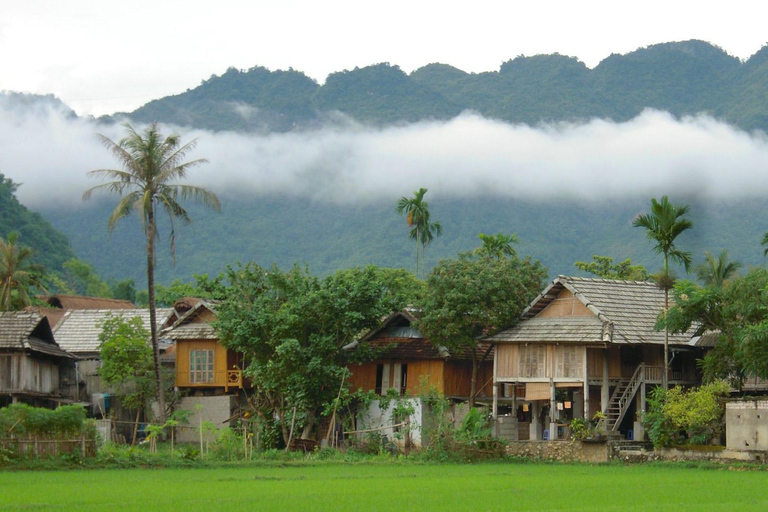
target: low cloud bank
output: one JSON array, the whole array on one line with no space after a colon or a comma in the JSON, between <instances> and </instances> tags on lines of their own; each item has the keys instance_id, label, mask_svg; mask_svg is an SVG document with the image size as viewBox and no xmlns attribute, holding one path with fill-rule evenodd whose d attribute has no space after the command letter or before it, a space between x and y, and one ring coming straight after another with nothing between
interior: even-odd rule
<instances>
[{"instance_id":1,"label":"low cloud bank","mask_svg":"<svg viewBox=\"0 0 768 512\"><path fill-rule=\"evenodd\" d=\"M663 194L729 198L763 196L768 188L768 141L764 134L749 134L705 115L677 119L664 112L649 110L625 123L597 120L580 123L561 123L530 127L489 120L469 112L449 122L424 122L401 127L374 129L348 122L313 131L263 136L230 132L215 133L166 126L163 131L180 133L184 142L197 137L200 143L191 158L206 157L211 163L191 171L190 183L205 186L220 194L250 197L284 194L340 203L395 199L421 187L428 187L432 198L492 196L529 199L563 197L591 200L622 197L649 197ZM122 127L98 125L92 120L75 118L52 105L19 108L0 95L0 136L5 144L0 159L0 172L22 185L17 192L20 200L32 209L79 204L83 190L100 183L86 176L88 170L116 167L117 163L94 136L97 131L117 141L122 135Z\"/></svg>"}]
</instances>

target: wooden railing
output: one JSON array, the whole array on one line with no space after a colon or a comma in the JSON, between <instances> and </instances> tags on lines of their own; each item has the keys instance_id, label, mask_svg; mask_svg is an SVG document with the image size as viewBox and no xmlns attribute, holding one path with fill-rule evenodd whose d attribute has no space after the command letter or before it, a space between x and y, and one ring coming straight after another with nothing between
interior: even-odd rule
<instances>
[{"instance_id":1,"label":"wooden railing","mask_svg":"<svg viewBox=\"0 0 768 512\"><path fill-rule=\"evenodd\" d=\"M242 370L227 370L226 378L225 391L228 391L230 387L241 389L243 386L243 379Z\"/></svg>"},{"instance_id":2,"label":"wooden railing","mask_svg":"<svg viewBox=\"0 0 768 512\"><path fill-rule=\"evenodd\" d=\"M662 383L664 370L663 366L645 366L645 374L644 378L646 383Z\"/></svg>"}]
</instances>

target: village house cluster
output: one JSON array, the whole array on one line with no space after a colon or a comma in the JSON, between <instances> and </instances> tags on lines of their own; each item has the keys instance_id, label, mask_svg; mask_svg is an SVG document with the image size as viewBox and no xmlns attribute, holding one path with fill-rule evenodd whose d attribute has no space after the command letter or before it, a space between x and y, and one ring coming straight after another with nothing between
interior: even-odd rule
<instances>
[{"instance_id":1,"label":"village house cluster","mask_svg":"<svg viewBox=\"0 0 768 512\"><path fill-rule=\"evenodd\" d=\"M481 340L476 402L488 407L496 435L510 441L563 439L569 437L568 424L575 418L591 419L600 411L602 429L622 439L641 440L646 436L639 418L651 389L662 384L664 369L664 334L654 327L664 307L664 294L654 283L559 276L534 299L515 326ZM0 406L18 402L47 407L71 403L88 404L95 415L124 414L99 379L99 327L108 315L139 316L147 324L150 314L126 301L55 295L47 300L51 307L0 313ZM158 309L157 320L162 342L162 365L173 369L179 397L177 408L191 410L193 424L205 420L221 425L236 417L252 384L244 375L243 356L222 346L211 323L217 315L215 302L185 297L170 308ZM429 388L450 399L457 419L466 411L472 371L471 355L436 346L422 336L417 327L418 310L394 311L380 326L346 348L351 351L362 345L377 349L374 361L350 364L349 387L384 395L390 390L413 401L412 425L421 425L425 406L418 397ZM694 327L689 332L669 335L669 386L700 386L701 376L696 363L713 345L714 336L696 336ZM767 450L765 428L760 418L767 404L728 404L728 448L734 450ZM374 403L355 417L358 428L376 428L391 425L391 418ZM761 381L747 381L754 391L764 391ZM418 445L420 438L416 427L412 441Z\"/></svg>"}]
</instances>

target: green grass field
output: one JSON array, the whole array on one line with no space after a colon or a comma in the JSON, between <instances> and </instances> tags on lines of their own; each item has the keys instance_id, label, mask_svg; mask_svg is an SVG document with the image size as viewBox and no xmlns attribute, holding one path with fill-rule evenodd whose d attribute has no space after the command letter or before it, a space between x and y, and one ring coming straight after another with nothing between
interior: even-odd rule
<instances>
[{"instance_id":1,"label":"green grass field","mask_svg":"<svg viewBox=\"0 0 768 512\"><path fill-rule=\"evenodd\" d=\"M0 472L0 510L162 510L166 511L229 510L494 510L613 511L768 510L768 472L760 470L741 470L726 467L705 469L673 465L603 465L599 466L522 463L448 464L321 464L312 465L210 469L136 469Z\"/></svg>"}]
</instances>

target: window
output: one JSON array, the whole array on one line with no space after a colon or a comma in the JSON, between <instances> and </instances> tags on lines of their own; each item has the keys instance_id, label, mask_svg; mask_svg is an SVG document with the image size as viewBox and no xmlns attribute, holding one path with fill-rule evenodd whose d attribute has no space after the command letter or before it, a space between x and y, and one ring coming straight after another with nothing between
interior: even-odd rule
<instances>
[{"instance_id":1,"label":"window","mask_svg":"<svg viewBox=\"0 0 768 512\"><path fill-rule=\"evenodd\" d=\"M557 346L557 371L556 376L566 378L583 378L583 361L584 353L582 347L574 346Z\"/></svg>"},{"instance_id":2,"label":"window","mask_svg":"<svg viewBox=\"0 0 768 512\"><path fill-rule=\"evenodd\" d=\"M519 376L523 378L538 378L545 377L546 349L546 345L530 345L528 346L520 346L519 353Z\"/></svg>"},{"instance_id":3,"label":"window","mask_svg":"<svg viewBox=\"0 0 768 512\"><path fill-rule=\"evenodd\" d=\"M214 361L213 350L190 350L190 383L210 383L214 382Z\"/></svg>"}]
</instances>

